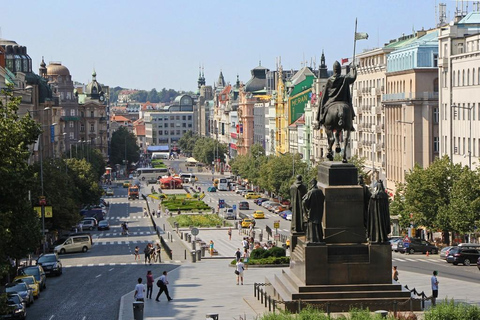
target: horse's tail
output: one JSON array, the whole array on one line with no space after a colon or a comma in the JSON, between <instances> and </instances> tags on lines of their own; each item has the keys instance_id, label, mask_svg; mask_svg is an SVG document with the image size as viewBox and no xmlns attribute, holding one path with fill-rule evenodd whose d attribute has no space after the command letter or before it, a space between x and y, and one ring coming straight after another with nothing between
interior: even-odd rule
<instances>
[{"instance_id":1,"label":"horse's tail","mask_svg":"<svg viewBox=\"0 0 480 320\"><path fill-rule=\"evenodd\" d=\"M338 111L337 116L338 114L338 125L341 127L343 127L344 121L344 117L343 108L339 108Z\"/></svg>"}]
</instances>

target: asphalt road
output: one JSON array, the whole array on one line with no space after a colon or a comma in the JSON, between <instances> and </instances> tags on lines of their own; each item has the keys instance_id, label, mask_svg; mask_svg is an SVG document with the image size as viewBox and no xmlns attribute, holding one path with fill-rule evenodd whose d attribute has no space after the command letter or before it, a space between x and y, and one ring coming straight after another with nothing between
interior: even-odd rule
<instances>
[{"instance_id":1,"label":"asphalt road","mask_svg":"<svg viewBox=\"0 0 480 320\"><path fill-rule=\"evenodd\" d=\"M144 265L143 260L143 249L147 243L159 240L154 232L149 219L143 217L143 209L146 202L142 200L130 201L126 200L126 189L120 188L115 188L115 197L107 197L110 202L110 207L107 217L112 229L104 231L91 231L94 243L91 250L86 253L76 253L60 255L64 267L63 274L58 277L48 277L47 282L47 289L42 292L40 297L28 310L28 319L48 320L67 319L72 320L117 319L120 301L120 297L134 289L138 277L145 277L147 270L152 270L154 277L159 277L164 270L169 271L176 268L176 264L166 264ZM122 236L120 227L121 221L129 221L130 236ZM142 259L140 263L134 261L133 249L138 245L140 249Z\"/></svg>"}]
</instances>

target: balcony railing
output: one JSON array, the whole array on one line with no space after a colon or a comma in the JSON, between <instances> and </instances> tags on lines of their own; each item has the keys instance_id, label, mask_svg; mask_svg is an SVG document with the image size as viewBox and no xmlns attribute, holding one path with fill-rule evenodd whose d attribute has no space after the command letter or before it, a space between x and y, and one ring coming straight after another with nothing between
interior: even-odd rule
<instances>
[{"instance_id":1,"label":"balcony railing","mask_svg":"<svg viewBox=\"0 0 480 320\"><path fill-rule=\"evenodd\" d=\"M383 94L382 96L382 100L385 101L390 101L411 100L433 100L438 99L438 92L413 92L409 93L405 93L387 94Z\"/></svg>"}]
</instances>

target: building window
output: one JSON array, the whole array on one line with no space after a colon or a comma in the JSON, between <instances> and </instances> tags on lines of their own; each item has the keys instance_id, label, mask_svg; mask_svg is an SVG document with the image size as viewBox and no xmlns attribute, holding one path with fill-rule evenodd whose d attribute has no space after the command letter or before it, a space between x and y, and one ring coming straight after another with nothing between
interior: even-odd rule
<instances>
[{"instance_id":1,"label":"building window","mask_svg":"<svg viewBox=\"0 0 480 320\"><path fill-rule=\"evenodd\" d=\"M434 54L433 55L433 67L437 68L438 66L438 54L436 53Z\"/></svg>"},{"instance_id":2,"label":"building window","mask_svg":"<svg viewBox=\"0 0 480 320\"><path fill-rule=\"evenodd\" d=\"M185 133L186 134L187 131L185 130L182 131L184 136Z\"/></svg>"},{"instance_id":3,"label":"building window","mask_svg":"<svg viewBox=\"0 0 480 320\"><path fill-rule=\"evenodd\" d=\"M176 119L175 118L172 114L170 117L170 121L171 119L172 121Z\"/></svg>"},{"instance_id":4,"label":"building window","mask_svg":"<svg viewBox=\"0 0 480 320\"><path fill-rule=\"evenodd\" d=\"M68 140L74 140L74 132L70 132L69 138L71 138Z\"/></svg>"},{"instance_id":5,"label":"building window","mask_svg":"<svg viewBox=\"0 0 480 320\"><path fill-rule=\"evenodd\" d=\"M192 116L190 114L187 119L190 120L192 120Z\"/></svg>"},{"instance_id":6,"label":"building window","mask_svg":"<svg viewBox=\"0 0 480 320\"><path fill-rule=\"evenodd\" d=\"M94 124L90 124L90 132L95 132L95 129Z\"/></svg>"},{"instance_id":7,"label":"building window","mask_svg":"<svg viewBox=\"0 0 480 320\"><path fill-rule=\"evenodd\" d=\"M163 130L159 130L158 133L159 135L163 135Z\"/></svg>"},{"instance_id":8,"label":"building window","mask_svg":"<svg viewBox=\"0 0 480 320\"><path fill-rule=\"evenodd\" d=\"M85 126L86 125L82 124L80 126L80 132L85 132Z\"/></svg>"},{"instance_id":9,"label":"building window","mask_svg":"<svg viewBox=\"0 0 480 320\"><path fill-rule=\"evenodd\" d=\"M182 117L182 120L186 121L184 120L186 120L186 116L184 114Z\"/></svg>"},{"instance_id":10,"label":"building window","mask_svg":"<svg viewBox=\"0 0 480 320\"><path fill-rule=\"evenodd\" d=\"M176 135L180 135L181 130L180 132L180 130L176 130Z\"/></svg>"},{"instance_id":11,"label":"building window","mask_svg":"<svg viewBox=\"0 0 480 320\"><path fill-rule=\"evenodd\" d=\"M170 127L173 128L174 127L174 123L170 123Z\"/></svg>"},{"instance_id":12,"label":"building window","mask_svg":"<svg viewBox=\"0 0 480 320\"><path fill-rule=\"evenodd\" d=\"M61 115L63 118L66 114L66 113L64 109L62 109L61 111Z\"/></svg>"},{"instance_id":13,"label":"building window","mask_svg":"<svg viewBox=\"0 0 480 320\"><path fill-rule=\"evenodd\" d=\"M433 142L433 152L438 153L439 151L439 139L438 137L434 137Z\"/></svg>"},{"instance_id":14,"label":"building window","mask_svg":"<svg viewBox=\"0 0 480 320\"><path fill-rule=\"evenodd\" d=\"M70 116L75 116L75 109L71 109L70 112Z\"/></svg>"},{"instance_id":15,"label":"building window","mask_svg":"<svg viewBox=\"0 0 480 320\"><path fill-rule=\"evenodd\" d=\"M192 124L188 124L188 128L192 128Z\"/></svg>"},{"instance_id":16,"label":"building window","mask_svg":"<svg viewBox=\"0 0 480 320\"><path fill-rule=\"evenodd\" d=\"M172 137L175 133L175 130L170 130L170 134Z\"/></svg>"},{"instance_id":17,"label":"building window","mask_svg":"<svg viewBox=\"0 0 480 320\"><path fill-rule=\"evenodd\" d=\"M475 85L475 70L476 69L472 68L472 85Z\"/></svg>"},{"instance_id":18,"label":"building window","mask_svg":"<svg viewBox=\"0 0 480 320\"><path fill-rule=\"evenodd\" d=\"M186 123L182 123L182 127L185 128L186 128Z\"/></svg>"},{"instance_id":19,"label":"building window","mask_svg":"<svg viewBox=\"0 0 480 320\"><path fill-rule=\"evenodd\" d=\"M73 121L69 121L69 126L70 128L74 128L74 122Z\"/></svg>"},{"instance_id":20,"label":"building window","mask_svg":"<svg viewBox=\"0 0 480 320\"><path fill-rule=\"evenodd\" d=\"M176 120L180 120L180 116L178 114L176 117Z\"/></svg>"},{"instance_id":21,"label":"building window","mask_svg":"<svg viewBox=\"0 0 480 320\"><path fill-rule=\"evenodd\" d=\"M433 119L435 124L438 124L439 122L439 108L433 108Z\"/></svg>"},{"instance_id":22,"label":"building window","mask_svg":"<svg viewBox=\"0 0 480 320\"><path fill-rule=\"evenodd\" d=\"M94 111L91 111L90 113L90 117L93 118L94 116Z\"/></svg>"}]
</instances>

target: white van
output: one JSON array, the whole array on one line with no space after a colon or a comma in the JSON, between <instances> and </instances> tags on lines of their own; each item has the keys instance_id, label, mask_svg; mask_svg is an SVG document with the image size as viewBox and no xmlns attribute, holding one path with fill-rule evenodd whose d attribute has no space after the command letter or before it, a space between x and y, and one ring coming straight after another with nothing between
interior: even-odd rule
<instances>
[{"instance_id":1,"label":"white van","mask_svg":"<svg viewBox=\"0 0 480 320\"><path fill-rule=\"evenodd\" d=\"M81 234L77 235L72 235L67 238L64 242L58 245L54 248L54 252L61 254L73 252L87 252L91 248L92 244L92 240L90 234Z\"/></svg>"},{"instance_id":2,"label":"white van","mask_svg":"<svg viewBox=\"0 0 480 320\"><path fill-rule=\"evenodd\" d=\"M192 183L193 181L197 181L197 179L195 175L191 173L181 173L180 176L181 180L187 183Z\"/></svg>"},{"instance_id":3,"label":"white van","mask_svg":"<svg viewBox=\"0 0 480 320\"><path fill-rule=\"evenodd\" d=\"M236 218L235 212L234 212L233 208L225 208L223 214L223 218L226 219L231 219L235 220Z\"/></svg>"}]
</instances>

